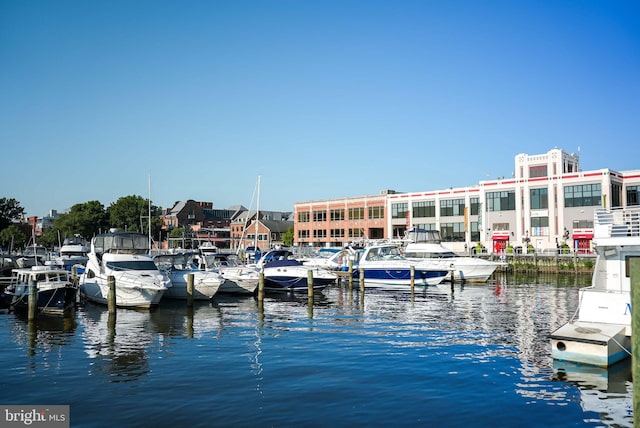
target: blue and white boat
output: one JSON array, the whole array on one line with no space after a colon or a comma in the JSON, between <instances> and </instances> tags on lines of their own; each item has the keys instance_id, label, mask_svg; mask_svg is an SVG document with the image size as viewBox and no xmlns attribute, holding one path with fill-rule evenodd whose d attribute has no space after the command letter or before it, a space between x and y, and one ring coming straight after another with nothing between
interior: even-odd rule
<instances>
[{"instance_id":1,"label":"blue and white boat","mask_svg":"<svg viewBox=\"0 0 640 428\"><path fill-rule=\"evenodd\" d=\"M640 206L607 210L601 209L596 211L594 222L594 245L597 255L591 286L579 289L579 306L574 318L551 334L552 355L554 359L605 367L624 359L631 354L631 284L630 259L640 257Z\"/></svg>"},{"instance_id":2,"label":"blue and white boat","mask_svg":"<svg viewBox=\"0 0 640 428\"><path fill-rule=\"evenodd\" d=\"M412 279L411 272L413 268L413 280L415 286L431 286L440 284L450 272L450 269L444 268L442 263L429 260L410 260L402 256L397 245L390 243L368 244L364 249L358 250L356 256L357 262L353 269L353 278L359 278L362 269L365 282L396 288L400 286L410 286Z\"/></svg>"},{"instance_id":3,"label":"blue and white boat","mask_svg":"<svg viewBox=\"0 0 640 428\"><path fill-rule=\"evenodd\" d=\"M337 273L315 266L306 266L300 261L294 258L291 251L284 249L276 249L267 252L262 256L256 265L257 269L263 271L264 275L264 285L265 289L294 291L299 290L308 290L308 283L309 271L311 271L313 286L313 290L320 290L337 281Z\"/></svg>"}]
</instances>

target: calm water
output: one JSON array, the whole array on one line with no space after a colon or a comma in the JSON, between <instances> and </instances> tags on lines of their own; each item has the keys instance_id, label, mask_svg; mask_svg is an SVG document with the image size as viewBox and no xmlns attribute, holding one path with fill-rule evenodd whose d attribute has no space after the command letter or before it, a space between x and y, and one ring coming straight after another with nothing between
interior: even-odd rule
<instances>
[{"instance_id":1,"label":"calm water","mask_svg":"<svg viewBox=\"0 0 640 428\"><path fill-rule=\"evenodd\" d=\"M111 328L106 308L89 304L79 308L73 320L39 320L35 326L11 314L0 315L0 355L4 368L1 404L70 404L72 427L212 427L289 426L322 427L381 426L520 427L632 426L632 390L629 361L608 370L552 362L548 334L572 316L577 304L577 288L589 284L589 278L561 280L504 277L485 285L443 285L414 293L367 289L364 296L342 284L316 293L314 306L310 309L306 295L267 295L261 308L253 297L216 297L213 302L196 304L190 311L184 302L164 301L155 311L118 310L115 328Z\"/></svg>"}]
</instances>

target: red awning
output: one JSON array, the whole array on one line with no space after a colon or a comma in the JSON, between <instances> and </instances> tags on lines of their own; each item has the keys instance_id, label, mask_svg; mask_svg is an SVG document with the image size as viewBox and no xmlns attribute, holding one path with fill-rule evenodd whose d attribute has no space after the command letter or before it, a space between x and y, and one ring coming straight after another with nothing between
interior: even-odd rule
<instances>
[{"instance_id":1,"label":"red awning","mask_svg":"<svg viewBox=\"0 0 640 428\"><path fill-rule=\"evenodd\" d=\"M492 238L492 240L496 241L500 240L501 241L508 241L509 239L509 235L493 235Z\"/></svg>"},{"instance_id":2,"label":"red awning","mask_svg":"<svg viewBox=\"0 0 640 428\"><path fill-rule=\"evenodd\" d=\"M593 233L583 233L581 234L573 234L572 239L576 240L583 239L593 239Z\"/></svg>"}]
</instances>

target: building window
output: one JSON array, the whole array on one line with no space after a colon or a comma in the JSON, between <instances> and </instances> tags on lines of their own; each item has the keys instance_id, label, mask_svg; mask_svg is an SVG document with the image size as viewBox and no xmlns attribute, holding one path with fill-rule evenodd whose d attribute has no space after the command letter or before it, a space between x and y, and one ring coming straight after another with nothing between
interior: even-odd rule
<instances>
[{"instance_id":1,"label":"building window","mask_svg":"<svg viewBox=\"0 0 640 428\"><path fill-rule=\"evenodd\" d=\"M343 209L334 209L330 211L330 221L344 221L345 217L344 216L345 210Z\"/></svg>"},{"instance_id":2,"label":"building window","mask_svg":"<svg viewBox=\"0 0 640 428\"><path fill-rule=\"evenodd\" d=\"M383 219L384 217L384 206L371 206L373 207L368 207L368 218L371 219Z\"/></svg>"},{"instance_id":3,"label":"building window","mask_svg":"<svg viewBox=\"0 0 640 428\"><path fill-rule=\"evenodd\" d=\"M349 220L363 220L364 218L364 209L365 208L362 207L358 208L349 208L348 212L349 218Z\"/></svg>"},{"instance_id":4,"label":"building window","mask_svg":"<svg viewBox=\"0 0 640 428\"><path fill-rule=\"evenodd\" d=\"M464 223L441 223L440 231L441 233L441 237L443 241L459 241L461 242L465 240Z\"/></svg>"},{"instance_id":5,"label":"building window","mask_svg":"<svg viewBox=\"0 0 640 428\"><path fill-rule=\"evenodd\" d=\"M627 195L627 199L626 204L629 206L636 205L640 205L640 201L638 197L638 191L639 193L640 186L628 186L626 191Z\"/></svg>"},{"instance_id":6,"label":"building window","mask_svg":"<svg viewBox=\"0 0 640 428\"><path fill-rule=\"evenodd\" d=\"M488 192L486 195L487 211L491 212L496 211L512 211L516 209L515 198L515 191L502 191L498 192Z\"/></svg>"},{"instance_id":7,"label":"building window","mask_svg":"<svg viewBox=\"0 0 640 428\"><path fill-rule=\"evenodd\" d=\"M330 237L333 238L344 238L345 234L344 229L331 229L330 233Z\"/></svg>"},{"instance_id":8,"label":"building window","mask_svg":"<svg viewBox=\"0 0 640 428\"><path fill-rule=\"evenodd\" d=\"M327 235L326 230L322 229L316 229L318 230L313 230L313 238L316 239L322 239L326 238Z\"/></svg>"},{"instance_id":9,"label":"building window","mask_svg":"<svg viewBox=\"0 0 640 428\"><path fill-rule=\"evenodd\" d=\"M509 223L493 223L492 226L492 230L495 231L509 231Z\"/></svg>"},{"instance_id":10,"label":"building window","mask_svg":"<svg viewBox=\"0 0 640 428\"><path fill-rule=\"evenodd\" d=\"M470 240L473 241L480 241L480 234L478 222L470 222Z\"/></svg>"},{"instance_id":11,"label":"building window","mask_svg":"<svg viewBox=\"0 0 640 428\"><path fill-rule=\"evenodd\" d=\"M392 204L392 218L394 219L405 218L407 217L408 209L408 203L395 203L397 204Z\"/></svg>"},{"instance_id":12,"label":"building window","mask_svg":"<svg viewBox=\"0 0 640 428\"><path fill-rule=\"evenodd\" d=\"M327 218L327 213L324 209L323 211L313 211L313 221L316 222L325 222Z\"/></svg>"},{"instance_id":13,"label":"building window","mask_svg":"<svg viewBox=\"0 0 640 428\"><path fill-rule=\"evenodd\" d=\"M622 185L620 184L612 183L611 186L611 199L610 203L611 207L618 207L622 206L621 195L622 197Z\"/></svg>"},{"instance_id":14,"label":"building window","mask_svg":"<svg viewBox=\"0 0 640 428\"><path fill-rule=\"evenodd\" d=\"M435 223L423 223L419 224L415 224L413 227L416 229L429 230L436 230L436 226Z\"/></svg>"},{"instance_id":15,"label":"building window","mask_svg":"<svg viewBox=\"0 0 640 428\"><path fill-rule=\"evenodd\" d=\"M531 236L549 236L549 221L548 217L531 217Z\"/></svg>"},{"instance_id":16,"label":"building window","mask_svg":"<svg viewBox=\"0 0 640 428\"><path fill-rule=\"evenodd\" d=\"M542 165L538 166L531 166L529 169L529 178L543 177L547 177L547 166L545 165Z\"/></svg>"},{"instance_id":17,"label":"building window","mask_svg":"<svg viewBox=\"0 0 640 428\"><path fill-rule=\"evenodd\" d=\"M309 212L305 211L300 211L302 212L298 212L298 222L303 223L309 222L310 217Z\"/></svg>"},{"instance_id":18,"label":"building window","mask_svg":"<svg viewBox=\"0 0 640 428\"><path fill-rule=\"evenodd\" d=\"M530 189L530 195L531 209L548 209L548 188L541 188L539 189Z\"/></svg>"},{"instance_id":19,"label":"building window","mask_svg":"<svg viewBox=\"0 0 640 428\"><path fill-rule=\"evenodd\" d=\"M444 217L449 216L460 216L464 215L464 209L465 205L464 203L464 199L456 199L452 200L440 200L440 215Z\"/></svg>"},{"instance_id":20,"label":"building window","mask_svg":"<svg viewBox=\"0 0 640 428\"><path fill-rule=\"evenodd\" d=\"M573 220L572 225L573 223L573 229L593 228L593 220Z\"/></svg>"},{"instance_id":21,"label":"building window","mask_svg":"<svg viewBox=\"0 0 640 428\"><path fill-rule=\"evenodd\" d=\"M383 239L384 237L384 229L382 228L370 228L368 232L368 235L370 239Z\"/></svg>"},{"instance_id":22,"label":"building window","mask_svg":"<svg viewBox=\"0 0 640 428\"><path fill-rule=\"evenodd\" d=\"M470 198L470 215L478 215L480 209L480 205L479 198L477 197L472 197L474 198Z\"/></svg>"},{"instance_id":23,"label":"building window","mask_svg":"<svg viewBox=\"0 0 640 428\"><path fill-rule=\"evenodd\" d=\"M601 205L601 185L599 184L589 184L564 187L564 201L565 207L573 207L596 206Z\"/></svg>"},{"instance_id":24,"label":"building window","mask_svg":"<svg viewBox=\"0 0 640 428\"><path fill-rule=\"evenodd\" d=\"M310 235L309 230L298 230L298 239L308 239Z\"/></svg>"},{"instance_id":25,"label":"building window","mask_svg":"<svg viewBox=\"0 0 640 428\"><path fill-rule=\"evenodd\" d=\"M413 202L413 217L415 218L436 217L435 201L422 201L418 202Z\"/></svg>"},{"instance_id":26,"label":"building window","mask_svg":"<svg viewBox=\"0 0 640 428\"><path fill-rule=\"evenodd\" d=\"M349 231L349 238L360 238L364 236L364 234L363 229L359 228L350 228Z\"/></svg>"}]
</instances>

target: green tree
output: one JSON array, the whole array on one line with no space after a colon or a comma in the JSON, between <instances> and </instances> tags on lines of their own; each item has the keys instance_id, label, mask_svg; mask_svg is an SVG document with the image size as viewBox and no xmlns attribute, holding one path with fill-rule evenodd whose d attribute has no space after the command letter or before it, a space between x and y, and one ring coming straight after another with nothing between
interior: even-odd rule
<instances>
[{"instance_id":1,"label":"green tree","mask_svg":"<svg viewBox=\"0 0 640 428\"><path fill-rule=\"evenodd\" d=\"M175 227L177 228L173 228L169 234L169 238L183 238L185 234L185 228L183 227ZM182 246L182 241L175 240L171 240L170 243L169 247L172 248L176 248Z\"/></svg>"},{"instance_id":2,"label":"green tree","mask_svg":"<svg viewBox=\"0 0 640 428\"><path fill-rule=\"evenodd\" d=\"M27 241L27 237L23 231L15 225L11 225L6 227L0 231L0 245L6 250L14 250L10 247L18 248L22 248L25 242Z\"/></svg>"},{"instance_id":3,"label":"green tree","mask_svg":"<svg viewBox=\"0 0 640 428\"><path fill-rule=\"evenodd\" d=\"M149 218L149 200L136 195L132 195L119 198L116 202L110 205L107 211L110 224L111 227L115 227L122 230L137 231L145 234L148 232ZM162 226L162 221L160 218L161 208L151 205L151 232L152 236L157 236Z\"/></svg>"},{"instance_id":4,"label":"green tree","mask_svg":"<svg viewBox=\"0 0 640 428\"><path fill-rule=\"evenodd\" d=\"M56 240L58 231L62 239L70 237L78 234L87 239L91 238L97 234L106 231L109 227L108 216L103 204L95 200L84 203L76 204L72 206L68 213L60 214L58 218L54 221L53 228L56 232Z\"/></svg>"},{"instance_id":5,"label":"green tree","mask_svg":"<svg viewBox=\"0 0 640 428\"><path fill-rule=\"evenodd\" d=\"M282 238L284 246L289 247L293 246L294 240L294 229L290 226L287 231L283 233Z\"/></svg>"},{"instance_id":6,"label":"green tree","mask_svg":"<svg viewBox=\"0 0 640 428\"><path fill-rule=\"evenodd\" d=\"M18 201L12 198L0 198L0 230L3 230L14 222L20 220L25 214L24 208L20 204Z\"/></svg>"}]
</instances>

